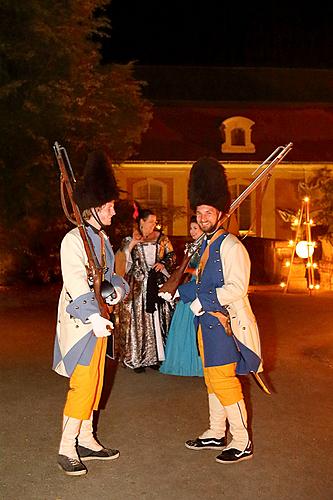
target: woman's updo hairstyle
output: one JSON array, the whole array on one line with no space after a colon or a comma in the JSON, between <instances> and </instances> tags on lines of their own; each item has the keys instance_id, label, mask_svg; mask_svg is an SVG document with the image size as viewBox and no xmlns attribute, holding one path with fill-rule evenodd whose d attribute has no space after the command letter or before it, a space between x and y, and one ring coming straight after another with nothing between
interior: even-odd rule
<instances>
[{"instance_id":1,"label":"woman's updo hairstyle","mask_svg":"<svg viewBox=\"0 0 333 500\"><path fill-rule=\"evenodd\" d=\"M137 216L137 220L138 224L141 219L145 221L151 215L156 215L156 213L150 209L139 209L138 218Z\"/></svg>"}]
</instances>

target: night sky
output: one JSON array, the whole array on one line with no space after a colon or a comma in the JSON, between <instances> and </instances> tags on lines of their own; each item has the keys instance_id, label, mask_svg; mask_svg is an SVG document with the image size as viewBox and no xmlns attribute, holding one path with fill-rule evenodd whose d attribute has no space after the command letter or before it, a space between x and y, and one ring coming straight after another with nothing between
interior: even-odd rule
<instances>
[{"instance_id":1,"label":"night sky","mask_svg":"<svg viewBox=\"0 0 333 500\"><path fill-rule=\"evenodd\" d=\"M185 0L154 1L142 0L112 0L108 12L112 24L111 39L104 44L104 62L113 62L126 63L133 60L142 65L156 64L170 65L263 66L293 68L333 68L333 7L324 7L322 2L311 2L310 7L305 7L303 2L289 2L290 6L283 8L283 2L269 1L264 5L260 2L224 2L220 0L205 0L196 2Z\"/></svg>"}]
</instances>

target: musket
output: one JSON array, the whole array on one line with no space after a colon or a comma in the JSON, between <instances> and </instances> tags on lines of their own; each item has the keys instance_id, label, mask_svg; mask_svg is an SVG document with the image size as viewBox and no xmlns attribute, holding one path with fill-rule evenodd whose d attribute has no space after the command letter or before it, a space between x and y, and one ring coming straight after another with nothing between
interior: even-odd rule
<instances>
[{"instance_id":1,"label":"musket","mask_svg":"<svg viewBox=\"0 0 333 500\"><path fill-rule=\"evenodd\" d=\"M224 216L221 222L222 226L239 207L244 200L264 181L267 183L271 176L273 168L282 161L285 156L289 153L293 146L292 141L285 146L279 146L263 161L253 173L252 175L256 174L262 167L266 166L256 177L246 189L231 203L229 211ZM159 290L159 292L169 292L173 298L178 287L182 280L184 272L188 265L190 260L194 254L199 249L206 234L203 233L199 238L192 243L188 244L185 250L183 259L180 265L174 270L169 278L162 286Z\"/></svg>"},{"instance_id":2,"label":"musket","mask_svg":"<svg viewBox=\"0 0 333 500\"><path fill-rule=\"evenodd\" d=\"M61 201L64 212L67 218L70 222L78 227L84 246L88 261L88 265L87 272L89 281L93 284L93 288L100 312L101 316L107 319L110 317L110 309L103 299L104 289L108 289L107 296L115 292L114 287L107 281L103 280L103 269L98 260L96 255L79 207L74 199L73 192L76 181L74 174L66 149L57 142L55 142L53 148L55 156L60 172L60 185ZM74 220L71 216L66 203L65 191L67 192L68 198L71 204Z\"/></svg>"}]
</instances>

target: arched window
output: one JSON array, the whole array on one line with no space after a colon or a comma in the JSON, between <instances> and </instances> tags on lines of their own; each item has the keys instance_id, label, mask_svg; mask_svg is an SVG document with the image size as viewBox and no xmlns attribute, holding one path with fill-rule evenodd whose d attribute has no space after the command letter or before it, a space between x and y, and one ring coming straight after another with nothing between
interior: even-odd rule
<instances>
[{"instance_id":1,"label":"arched window","mask_svg":"<svg viewBox=\"0 0 333 500\"><path fill-rule=\"evenodd\" d=\"M167 222L163 220L164 218L164 208L167 204L167 185L162 182L152 178L147 178L133 183L133 196L138 202L142 208L148 208L153 209L158 217L158 221L162 224Z\"/></svg>"},{"instance_id":2,"label":"arched window","mask_svg":"<svg viewBox=\"0 0 333 500\"><path fill-rule=\"evenodd\" d=\"M255 123L251 120L241 116L234 116L223 121L220 127L221 134L224 140L221 147L221 151L224 153L255 153L255 147L251 140L252 127Z\"/></svg>"},{"instance_id":3,"label":"arched window","mask_svg":"<svg viewBox=\"0 0 333 500\"><path fill-rule=\"evenodd\" d=\"M160 182L153 179L147 178L147 180L139 181L133 184L133 195L136 200L143 206L148 207L152 207L156 208L158 206L163 205L164 195L164 188L166 191L166 187Z\"/></svg>"}]
</instances>

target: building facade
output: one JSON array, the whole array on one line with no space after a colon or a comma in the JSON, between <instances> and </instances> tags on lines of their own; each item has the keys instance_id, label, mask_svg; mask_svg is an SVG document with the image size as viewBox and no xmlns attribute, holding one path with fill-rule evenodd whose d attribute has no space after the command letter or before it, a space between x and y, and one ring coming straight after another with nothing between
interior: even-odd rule
<instances>
[{"instance_id":1,"label":"building facade","mask_svg":"<svg viewBox=\"0 0 333 500\"><path fill-rule=\"evenodd\" d=\"M153 101L154 109L153 119L137 153L131 160L120 163L117 173L121 187L143 206L153 206L157 211L164 230L172 237L186 237L188 233L188 221L191 214L187 198L187 184L190 169L194 161L203 156L214 156L225 166L233 200L248 187L259 172L253 175L256 170L278 147L293 143L291 151L272 171L268 182L263 193L264 182L245 200L236 212L241 234L274 240L289 241L294 235L290 217L297 214L301 205L305 187L324 170L332 176L333 168L333 71L319 70L264 70L213 68L184 68L148 67L138 69L138 77L148 82L146 96ZM315 216L316 199L312 205Z\"/></svg>"}]
</instances>

